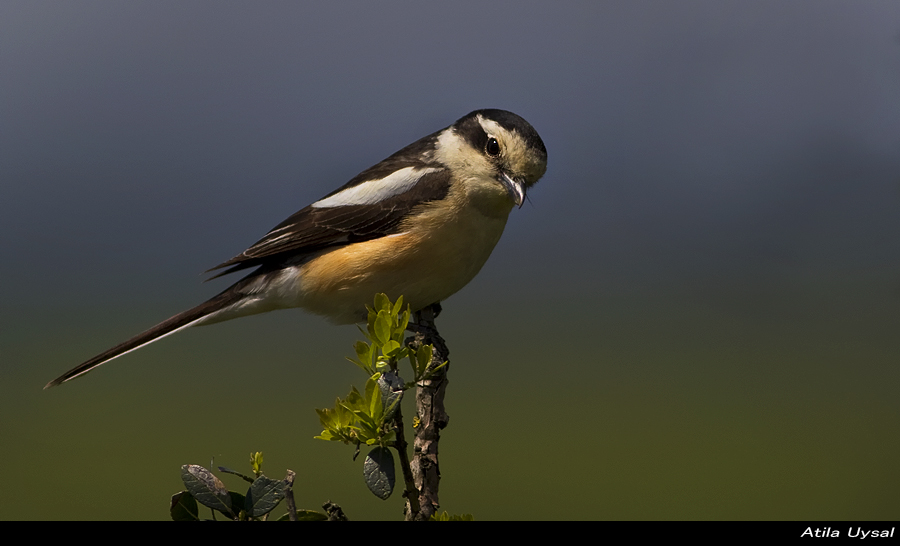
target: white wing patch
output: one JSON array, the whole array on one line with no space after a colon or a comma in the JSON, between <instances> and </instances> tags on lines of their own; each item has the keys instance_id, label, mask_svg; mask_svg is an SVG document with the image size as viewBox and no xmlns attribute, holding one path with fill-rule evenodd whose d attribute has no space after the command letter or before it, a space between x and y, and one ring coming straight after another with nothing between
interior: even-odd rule
<instances>
[{"instance_id":1,"label":"white wing patch","mask_svg":"<svg viewBox=\"0 0 900 546\"><path fill-rule=\"evenodd\" d=\"M339 192L331 196L313 203L310 207L317 208L327 208L354 205L364 205L375 204L390 197L401 194L409 190L425 175L440 170L436 168L419 169L412 167L407 167L398 170L383 178L367 181Z\"/></svg>"}]
</instances>

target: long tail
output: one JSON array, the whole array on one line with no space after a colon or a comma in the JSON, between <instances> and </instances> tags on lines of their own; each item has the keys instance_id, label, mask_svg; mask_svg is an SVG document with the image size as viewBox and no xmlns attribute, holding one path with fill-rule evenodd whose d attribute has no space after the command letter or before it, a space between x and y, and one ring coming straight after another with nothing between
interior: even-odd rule
<instances>
[{"instance_id":1,"label":"long tail","mask_svg":"<svg viewBox=\"0 0 900 546\"><path fill-rule=\"evenodd\" d=\"M123 355L184 329L193 326L214 314L242 300L246 295L236 288L243 283L238 283L225 291L205 302L191 309L174 316L114 347L82 363L46 385L45 389L61 384L89 372L97 367Z\"/></svg>"}]
</instances>

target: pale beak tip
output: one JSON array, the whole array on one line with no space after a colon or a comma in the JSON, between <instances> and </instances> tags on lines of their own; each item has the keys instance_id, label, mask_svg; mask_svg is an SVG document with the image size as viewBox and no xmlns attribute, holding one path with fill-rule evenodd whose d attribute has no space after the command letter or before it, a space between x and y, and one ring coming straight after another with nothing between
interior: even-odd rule
<instances>
[{"instance_id":1,"label":"pale beak tip","mask_svg":"<svg viewBox=\"0 0 900 546\"><path fill-rule=\"evenodd\" d=\"M518 208L522 207L524 203L526 192L525 186L521 183L515 180L506 173L501 173L500 180L506 190Z\"/></svg>"}]
</instances>

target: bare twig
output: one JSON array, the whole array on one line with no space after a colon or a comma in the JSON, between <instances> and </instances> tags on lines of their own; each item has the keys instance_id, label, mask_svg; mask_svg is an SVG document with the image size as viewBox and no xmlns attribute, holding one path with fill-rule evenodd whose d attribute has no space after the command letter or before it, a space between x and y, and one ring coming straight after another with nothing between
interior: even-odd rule
<instances>
[{"instance_id":1,"label":"bare twig","mask_svg":"<svg viewBox=\"0 0 900 546\"><path fill-rule=\"evenodd\" d=\"M419 492L415 484L407 451L408 445L405 438L402 416L400 408L398 406L394 419L394 428L396 436L394 446L398 453L400 460L400 466L404 475L405 489L403 495L407 500L406 513L412 515L411 519L415 519L420 510L419 499Z\"/></svg>"},{"instance_id":2,"label":"bare twig","mask_svg":"<svg viewBox=\"0 0 900 546\"><path fill-rule=\"evenodd\" d=\"M287 485L285 493L285 497L288 510L289 521L298 521L296 510L295 502L292 489L295 476L295 474L292 470L288 470L286 478Z\"/></svg>"}]
</instances>

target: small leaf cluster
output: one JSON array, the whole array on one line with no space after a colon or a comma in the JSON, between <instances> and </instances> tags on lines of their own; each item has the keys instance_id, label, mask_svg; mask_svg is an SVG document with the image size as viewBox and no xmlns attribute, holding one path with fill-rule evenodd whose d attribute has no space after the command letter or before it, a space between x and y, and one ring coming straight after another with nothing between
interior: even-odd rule
<instances>
[{"instance_id":1,"label":"small leaf cluster","mask_svg":"<svg viewBox=\"0 0 900 546\"><path fill-rule=\"evenodd\" d=\"M429 378L440 366L432 367L432 345L423 345L415 349L405 345L404 341L411 314L408 304L404 310L402 295L393 304L385 294L376 294L373 307L368 307L366 330L360 329L367 341L358 341L354 346L356 357L348 358L369 376L363 393L354 387L345 399L337 398L334 408L317 410L323 430L318 439L343 442L349 444L374 446L365 459L364 478L371 491L383 500L390 496L395 482L394 459L388 448L402 449L396 445L395 419L404 391L414 386L416 382ZM405 384L398 372L398 361L409 358L415 380Z\"/></svg>"},{"instance_id":2,"label":"small leaf cluster","mask_svg":"<svg viewBox=\"0 0 900 546\"><path fill-rule=\"evenodd\" d=\"M428 378L446 363L431 368L432 345L421 345L416 352L402 343L410 317L409 306L401 313L403 306L403 295L398 298L395 304L384 294L375 294L375 308L365 306L369 311L365 330L359 329L369 342L357 341L353 348L356 350L356 358L347 358L370 376L378 372L384 372L390 369L396 370L396 363L408 357L413 370L413 381L405 385L406 390L413 387L416 382Z\"/></svg>"},{"instance_id":3,"label":"small leaf cluster","mask_svg":"<svg viewBox=\"0 0 900 546\"><path fill-rule=\"evenodd\" d=\"M250 460L251 468L254 474L258 477L262 474L262 470L263 456L262 452L255 452L251 453Z\"/></svg>"},{"instance_id":4,"label":"small leaf cluster","mask_svg":"<svg viewBox=\"0 0 900 546\"><path fill-rule=\"evenodd\" d=\"M347 444L360 444L385 446L394 439L394 431L385 425L403 396L392 397L387 406L380 385L383 377L382 373L376 373L367 380L364 393L360 393L355 386L344 400L337 398L334 409L316 409L324 429L317 439L343 442Z\"/></svg>"},{"instance_id":5,"label":"small leaf cluster","mask_svg":"<svg viewBox=\"0 0 900 546\"><path fill-rule=\"evenodd\" d=\"M390 446L395 434L390 425L402 398L403 392L435 370L430 370L432 350L430 346L424 346L415 351L402 343L410 317L409 305L403 310L403 296L394 303L384 294L377 294L374 299L374 307L368 307L367 328L361 331L368 341L358 341L354 346L357 358L348 358L369 376L363 393L354 387L345 399L337 398L333 409L316 409L324 430L316 439L342 442L346 444ZM409 358L416 381L405 384L397 373L397 361Z\"/></svg>"},{"instance_id":6,"label":"small leaf cluster","mask_svg":"<svg viewBox=\"0 0 900 546\"><path fill-rule=\"evenodd\" d=\"M356 358L347 358L370 376L376 373L391 370L396 371L396 362L408 357L412 367L414 380L404 385L406 389L413 387L416 382L429 378L434 372L445 364L430 368L432 361L432 345L422 345L415 351L403 344L403 338L409 323L410 315L409 305L403 312L403 295L394 303L384 294L380 293L375 296L374 308L368 307L367 326L366 331L359 329L369 342L359 341L354 345Z\"/></svg>"},{"instance_id":7,"label":"small leaf cluster","mask_svg":"<svg viewBox=\"0 0 900 546\"><path fill-rule=\"evenodd\" d=\"M284 498L291 484L289 480L277 480L269 478L262 473L262 452L251 453L251 465L255 478L240 473L224 467L219 467L219 471L239 476L251 484L245 494L227 490L221 480L209 470L199 465L182 465L181 476L186 490L173 495L170 506L170 517L176 521L200 521L200 516L198 503L211 508L214 520L216 511L229 519L242 521L265 520L270 512L275 509ZM297 511L298 519L309 520L326 520L328 515L305 510ZM286 515L278 519L288 519Z\"/></svg>"},{"instance_id":8,"label":"small leaf cluster","mask_svg":"<svg viewBox=\"0 0 900 546\"><path fill-rule=\"evenodd\" d=\"M375 308L368 307L367 324L367 331L360 330L371 343L359 341L354 346L357 358L347 358L371 376L378 372L385 371L391 368L392 363L407 357L411 351L403 345L402 340L409 322L410 314L409 306L401 313L403 306L403 296L399 297L396 303L392 304L390 300L385 294L380 293L375 296Z\"/></svg>"},{"instance_id":9,"label":"small leaf cluster","mask_svg":"<svg viewBox=\"0 0 900 546\"><path fill-rule=\"evenodd\" d=\"M354 387L345 399L338 398L333 408L316 410L323 428L317 439L342 442L357 446L354 461L362 444L372 447L365 459L363 472L366 485L375 495L384 500L391 496L395 483L395 463L391 448L398 450L402 466L409 466L404 439L397 440L397 432L404 429L399 409L404 391L433 376L446 362L433 366L433 346L419 343L406 346L403 340L410 318L409 305L404 311L402 295L395 304L384 294L376 294L374 308L368 308L367 329L361 331L369 342L359 341L354 345L356 358L348 358L368 375L363 393ZM184 465L181 472L185 490L172 497L170 511L172 519L178 521L200 521L198 503L211 508L214 521L217 512L232 520L266 520L273 509L286 497L290 513L280 517L278 521L293 519L302 521L347 520L340 507L329 502L322 506L327 513L295 509L292 490L294 474L291 470L285 480L272 480L262 473L263 456L260 451L250 455L252 477L224 467L218 467L218 471L238 476L251 484L245 494L227 490L222 482L210 471L200 465ZM407 357L412 367L414 380L406 384L400 376L397 363ZM471 514L453 515L444 512L432 515L431 521L472 521ZM407 488L405 497L414 498L419 494L405 469ZM418 417L413 418L413 428L419 427Z\"/></svg>"}]
</instances>

